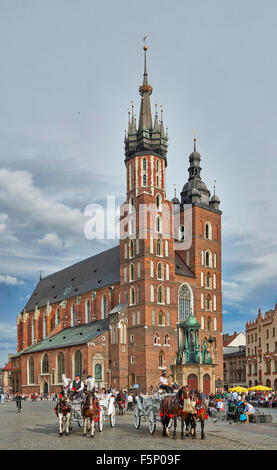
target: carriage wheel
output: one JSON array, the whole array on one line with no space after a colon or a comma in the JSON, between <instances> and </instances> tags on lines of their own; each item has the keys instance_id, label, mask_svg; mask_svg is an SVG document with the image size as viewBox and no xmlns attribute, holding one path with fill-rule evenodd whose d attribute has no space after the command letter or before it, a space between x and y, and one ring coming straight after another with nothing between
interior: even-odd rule
<instances>
[{"instance_id":1,"label":"carriage wheel","mask_svg":"<svg viewBox=\"0 0 277 470\"><path fill-rule=\"evenodd\" d=\"M100 411L98 424L98 428L99 432L102 432L104 423L103 410L101 409Z\"/></svg>"},{"instance_id":2,"label":"carriage wheel","mask_svg":"<svg viewBox=\"0 0 277 470\"><path fill-rule=\"evenodd\" d=\"M156 425L156 421L155 416L153 410L150 410L148 417L149 425L149 430L151 434L153 434L155 433Z\"/></svg>"},{"instance_id":3,"label":"carriage wheel","mask_svg":"<svg viewBox=\"0 0 277 470\"><path fill-rule=\"evenodd\" d=\"M140 412L136 404L135 408L134 417L134 425L136 429L139 429L140 425L141 418L140 416Z\"/></svg>"},{"instance_id":4,"label":"carriage wheel","mask_svg":"<svg viewBox=\"0 0 277 470\"><path fill-rule=\"evenodd\" d=\"M113 429L115 425L115 411L114 413L110 415L110 425Z\"/></svg>"}]
</instances>

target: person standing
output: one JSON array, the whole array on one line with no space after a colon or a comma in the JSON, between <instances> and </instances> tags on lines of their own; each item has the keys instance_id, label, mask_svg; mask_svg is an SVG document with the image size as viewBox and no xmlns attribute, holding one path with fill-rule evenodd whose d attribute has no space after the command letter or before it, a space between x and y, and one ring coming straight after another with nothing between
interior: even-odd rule
<instances>
[{"instance_id":1,"label":"person standing","mask_svg":"<svg viewBox=\"0 0 277 470\"><path fill-rule=\"evenodd\" d=\"M128 398L128 411L131 411L132 410L133 402L133 397L131 393L129 393Z\"/></svg>"},{"instance_id":2,"label":"person standing","mask_svg":"<svg viewBox=\"0 0 277 470\"><path fill-rule=\"evenodd\" d=\"M20 392L17 392L15 398L16 403L17 411L20 412L22 408L22 396L18 393Z\"/></svg>"}]
</instances>

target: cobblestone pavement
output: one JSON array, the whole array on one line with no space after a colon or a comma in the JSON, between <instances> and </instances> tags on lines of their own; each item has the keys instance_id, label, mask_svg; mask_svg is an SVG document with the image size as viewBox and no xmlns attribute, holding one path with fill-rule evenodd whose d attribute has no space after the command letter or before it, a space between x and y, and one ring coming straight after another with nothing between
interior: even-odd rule
<instances>
[{"instance_id":1,"label":"cobblestone pavement","mask_svg":"<svg viewBox=\"0 0 277 470\"><path fill-rule=\"evenodd\" d=\"M58 437L58 421L54 411L55 402L29 403L23 403L22 413L17 413L15 402L0 404L0 449L33 450L111 450L161 450L165 451L176 450L244 450L277 449L277 410L272 410L273 422L269 424L230 424L226 422L213 423L210 417L205 426L206 440L200 441L200 426L198 425L197 441L190 438L180 441L180 424L178 424L176 441L172 439L172 430L169 438L163 438L162 433L162 426L158 422L154 438L149 434L147 422L142 422L138 431L134 428L132 411L122 416L116 416L116 423L115 428L111 428L108 421L105 422L103 431L101 433L97 430L94 439L82 436L82 431L76 422L70 436Z\"/></svg>"}]
</instances>

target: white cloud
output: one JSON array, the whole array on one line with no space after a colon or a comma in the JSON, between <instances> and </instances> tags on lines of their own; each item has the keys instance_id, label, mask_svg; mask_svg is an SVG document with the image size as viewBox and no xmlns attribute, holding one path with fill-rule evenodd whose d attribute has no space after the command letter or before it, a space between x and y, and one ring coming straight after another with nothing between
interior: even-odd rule
<instances>
[{"instance_id":1,"label":"white cloud","mask_svg":"<svg viewBox=\"0 0 277 470\"><path fill-rule=\"evenodd\" d=\"M15 277L8 275L0 275L0 283L3 283L9 285L20 285L24 284L24 282L23 280L19 280Z\"/></svg>"},{"instance_id":2,"label":"white cloud","mask_svg":"<svg viewBox=\"0 0 277 470\"><path fill-rule=\"evenodd\" d=\"M63 244L62 240L60 239L56 233L47 233L49 234L45 234L43 238L39 240L38 239L38 244L44 246L51 248L60 249L62 248Z\"/></svg>"},{"instance_id":3,"label":"white cloud","mask_svg":"<svg viewBox=\"0 0 277 470\"><path fill-rule=\"evenodd\" d=\"M31 173L24 171L14 171L3 168L0 171L0 205L11 215L13 224L22 227L33 227L37 230L54 229L53 232L60 231L65 234L76 235L82 234L84 225L86 220L79 209L73 209L48 197L45 197L39 189L34 186Z\"/></svg>"},{"instance_id":4,"label":"white cloud","mask_svg":"<svg viewBox=\"0 0 277 470\"><path fill-rule=\"evenodd\" d=\"M238 304L239 303L243 301L244 297L244 295L242 291L242 287L234 281L226 281L222 280L222 286L223 302L228 305Z\"/></svg>"}]
</instances>

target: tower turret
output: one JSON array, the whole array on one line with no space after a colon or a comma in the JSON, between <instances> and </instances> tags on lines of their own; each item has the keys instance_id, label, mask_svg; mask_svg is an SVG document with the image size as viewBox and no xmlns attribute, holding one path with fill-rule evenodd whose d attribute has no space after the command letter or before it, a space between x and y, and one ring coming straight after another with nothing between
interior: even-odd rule
<instances>
[{"instance_id":1,"label":"tower turret","mask_svg":"<svg viewBox=\"0 0 277 470\"><path fill-rule=\"evenodd\" d=\"M125 138L125 163L137 153L144 154L142 153L161 156L166 160L168 140L167 134L165 134L163 120L163 110L161 106L161 120L158 119L157 106L155 111L154 126L152 120L150 97L152 93L153 89L148 83L147 62L147 47L145 43L144 48L144 66L143 83L139 89L139 93L141 96L141 100L139 117L138 128L136 128L135 121L133 115L133 105L132 108L132 121L129 120L128 133Z\"/></svg>"}]
</instances>

